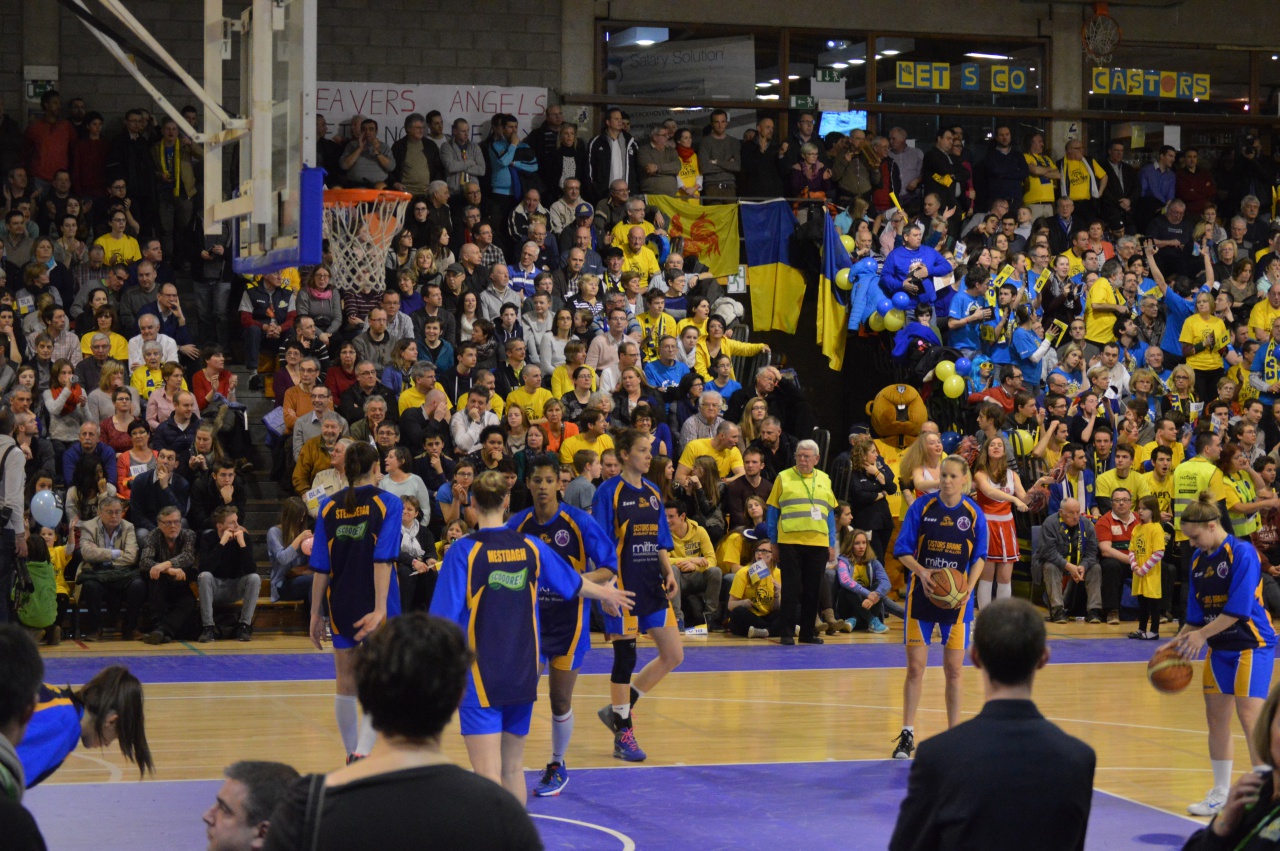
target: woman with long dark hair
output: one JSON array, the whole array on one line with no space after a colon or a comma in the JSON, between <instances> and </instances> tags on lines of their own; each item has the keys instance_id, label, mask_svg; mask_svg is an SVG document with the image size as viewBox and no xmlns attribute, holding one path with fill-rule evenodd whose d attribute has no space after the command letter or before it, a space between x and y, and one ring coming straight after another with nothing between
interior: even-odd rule
<instances>
[{"instance_id":1,"label":"woman with long dark hair","mask_svg":"<svg viewBox=\"0 0 1280 851\"><path fill-rule=\"evenodd\" d=\"M319 650L326 636L322 605L328 597L336 676L335 714L348 757L367 754L374 744L375 734L367 716L363 723L358 722L354 668L354 648L388 618L400 613L400 595L394 566L400 552L403 505L400 498L375 486L382 476L377 448L362 442L349 446L344 457L344 472L350 484L331 498L321 499L309 567L313 570L310 638Z\"/></svg>"},{"instance_id":2,"label":"woman with long dark hair","mask_svg":"<svg viewBox=\"0 0 1280 851\"><path fill-rule=\"evenodd\" d=\"M154 772L154 764L146 736L143 706L143 690L139 679L123 666L112 666L102 670L79 689L42 686L35 712L17 749L24 771L28 788L34 787L58 769L69 754L80 744L88 748L102 748L118 741L124 758L137 765L142 776Z\"/></svg>"}]
</instances>

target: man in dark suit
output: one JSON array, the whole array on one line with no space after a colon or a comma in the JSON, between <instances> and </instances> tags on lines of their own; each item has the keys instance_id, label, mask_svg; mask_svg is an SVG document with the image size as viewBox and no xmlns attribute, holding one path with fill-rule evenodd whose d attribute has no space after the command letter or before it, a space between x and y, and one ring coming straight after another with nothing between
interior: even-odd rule
<instances>
[{"instance_id":1,"label":"man in dark suit","mask_svg":"<svg viewBox=\"0 0 1280 851\"><path fill-rule=\"evenodd\" d=\"M1103 189L1100 201L1100 209L1104 218L1109 224L1117 221L1121 222L1126 233L1136 233L1133 211L1140 195L1139 176L1137 169L1124 162L1125 152L1124 142L1114 140L1108 148L1108 160L1104 167L1108 180Z\"/></svg>"},{"instance_id":2,"label":"man in dark suit","mask_svg":"<svg viewBox=\"0 0 1280 851\"><path fill-rule=\"evenodd\" d=\"M890 851L1033 847L1038 851L1083 850L1090 808L1096 755L1088 745L1070 736L1042 716L1031 699L1034 674L1049 661L1044 624L1035 608L1025 600L1007 597L990 603L977 618L972 641L972 662L983 674L985 705L980 715L920 744L910 773L907 791L889 847Z\"/></svg>"}]
</instances>

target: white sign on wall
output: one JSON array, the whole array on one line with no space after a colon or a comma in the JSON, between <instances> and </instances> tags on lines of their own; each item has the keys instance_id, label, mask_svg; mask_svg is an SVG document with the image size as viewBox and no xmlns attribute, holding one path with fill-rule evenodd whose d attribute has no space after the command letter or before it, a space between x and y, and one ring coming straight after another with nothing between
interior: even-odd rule
<instances>
[{"instance_id":1,"label":"white sign on wall","mask_svg":"<svg viewBox=\"0 0 1280 851\"><path fill-rule=\"evenodd\" d=\"M608 91L612 93L686 98L729 99L745 100L754 98L756 80L754 39L750 36L665 42L646 47L641 46L611 49L608 62Z\"/></svg>"},{"instance_id":2,"label":"white sign on wall","mask_svg":"<svg viewBox=\"0 0 1280 851\"><path fill-rule=\"evenodd\" d=\"M404 117L415 112L424 115L433 110L442 112L446 136L455 119L464 118L470 123L473 136L482 138L493 115L503 113L514 115L518 119L522 137L539 123L547 104L547 89L534 87L473 86L321 81L317 83L316 112L327 120L331 135L351 136L347 126L354 115L378 121L382 137L389 144L403 135Z\"/></svg>"}]
</instances>

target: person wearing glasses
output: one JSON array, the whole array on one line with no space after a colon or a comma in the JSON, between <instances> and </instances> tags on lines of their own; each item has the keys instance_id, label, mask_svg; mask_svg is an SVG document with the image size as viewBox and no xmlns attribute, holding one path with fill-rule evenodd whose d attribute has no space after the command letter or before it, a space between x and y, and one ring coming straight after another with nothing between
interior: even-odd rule
<instances>
[{"instance_id":1,"label":"person wearing glasses","mask_svg":"<svg viewBox=\"0 0 1280 851\"><path fill-rule=\"evenodd\" d=\"M94 244L102 247L108 262L113 265L120 263L129 264L140 260L142 255L137 240L126 232L128 221L126 212L119 211L111 213L108 223L110 230L96 239Z\"/></svg>"}]
</instances>

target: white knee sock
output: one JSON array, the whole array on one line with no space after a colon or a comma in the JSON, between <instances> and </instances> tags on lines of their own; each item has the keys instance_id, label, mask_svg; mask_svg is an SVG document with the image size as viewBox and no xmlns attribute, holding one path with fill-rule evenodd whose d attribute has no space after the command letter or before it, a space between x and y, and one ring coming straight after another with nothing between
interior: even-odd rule
<instances>
[{"instance_id":1,"label":"white knee sock","mask_svg":"<svg viewBox=\"0 0 1280 851\"><path fill-rule=\"evenodd\" d=\"M1211 764L1214 777L1214 787L1225 791L1230 787L1233 764L1233 760L1211 760Z\"/></svg>"},{"instance_id":2,"label":"white knee sock","mask_svg":"<svg viewBox=\"0 0 1280 851\"><path fill-rule=\"evenodd\" d=\"M355 753L368 756L376 740L376 732L372 726L371 717L366 711L362 717L359 726L358 738Z\"/></svg>"},{"instance_id":3,"label":"white knee sock","mask_svg":"<svg viewBox=\"0 0 1280 851\"><path fill-rule=\"evenodd\" d=\"M979 609L985 608L992 601L992 594L993 582L988 580L983 580L979 579L977 587L977 604Z\"/></svg>"},{"instance_id":4,"label":"white knee sock","mask_svg":"<svg viewBox=\"0 0 1280 851\"><path fill-rule=\"evenodd\" d=\"M998 599L1010 598L1012 594L1012 590L1011 583L997 583L995 587L995 598Z\"/></svg>"},{"instance_id":5,"label":"white knee sock","mask_svg":"<svg viewBox=\"0 0 1280 851\"><path fill-rule=\"evenodd\" d=\"M551 762L564 764L564 757L574 729L574 715L571 708L566 715L553 715L552 737L552 753Z\"/></svg>"},{"instance_id":6,"label":"white knee sock","mask_svg":"<svg viewBox=\"0 0 1280 851\"><path fill-rule=\"evenodd\" d=\"M335 695L335 713L344 748L348 755L356 751L359 725L358 717L357 700L356 696Z\"/></svg>"}]
</instances>

